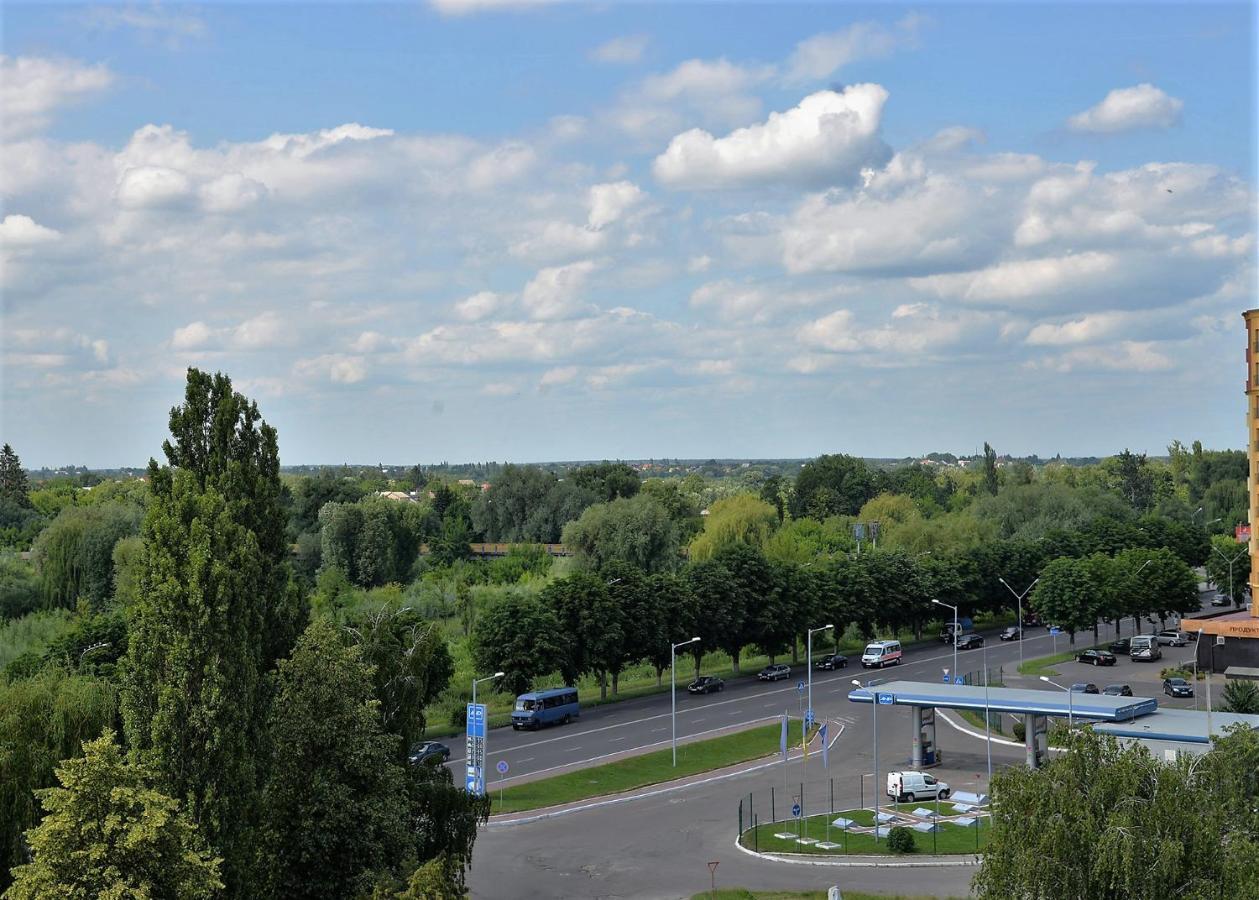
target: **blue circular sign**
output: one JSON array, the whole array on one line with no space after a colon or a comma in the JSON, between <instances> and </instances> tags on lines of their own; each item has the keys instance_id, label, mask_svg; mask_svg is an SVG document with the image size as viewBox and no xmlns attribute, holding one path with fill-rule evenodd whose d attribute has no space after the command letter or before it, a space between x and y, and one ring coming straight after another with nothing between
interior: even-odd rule
<instances>
[{"instance_id":1,"label":"blue circular sign","mask_svg":"<svg viewBox=\"0 0 1259 900\"><path fill-rule=\"evenodd\" d=\"M508 773L509 768L507 761L499 761L496 766L497 771L500 775Z\"/></svg>"},{"instance_id":2,"label":"blue circular sign","mask_svg":"<svg viewBox=\"0 0 1259 900\"><path fill-rule=\"evenodd\" d=\"M799 817L801 813L801 807L798 803L792 805L792 813L793 817Z\"/></svg>"}]
</instances>

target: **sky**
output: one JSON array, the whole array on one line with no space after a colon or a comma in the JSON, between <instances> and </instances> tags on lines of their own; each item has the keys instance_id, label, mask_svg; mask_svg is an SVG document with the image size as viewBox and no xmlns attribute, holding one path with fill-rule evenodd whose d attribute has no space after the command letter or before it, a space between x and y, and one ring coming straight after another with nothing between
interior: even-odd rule
<instances>
[{"instance_id":1,"label":"sky","mask_svg":"<svg viewBox=\"0 0 1259 900\"><path fill-rule=\"evenodd\" d=\"M1245 446L1243 310L1256 304L1255 11L1253 4L699 4L437 0L414 4L4 5L0 51L0 435L30 465L138 466L157 454L188 366L226 372L278 430L284 464L646 458L782 458L841 452L877 458L978 450L986 440L1011 455L1106 455L1127 447L1160 455L1173 438L1223 448Z\"/></svg>"}]
</instances>

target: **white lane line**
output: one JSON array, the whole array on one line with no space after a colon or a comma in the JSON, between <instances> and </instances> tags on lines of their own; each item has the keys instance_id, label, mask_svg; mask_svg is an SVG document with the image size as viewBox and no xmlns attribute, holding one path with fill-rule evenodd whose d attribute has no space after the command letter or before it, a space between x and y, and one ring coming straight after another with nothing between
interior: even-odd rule
<instances>
[{"instance_id":1,"label":"white lane line","mask_svg":"<svg viewBox=\"0 0 1259 900\"><path fill-rule=\"evenodd\" d=\"M772 702L768 703L766 703L762 704L763 708L769 708L775 706L776 704Z\"/></svg>"},{"instance_id":2,"label":"white lane line","mask_svg":"<svg viewBox=\"0 0 1259 900\"><path fill-rule=\"evenodd\" d=\"M583 748L579 744L578 746L574 747L568 749L568 752L575 752Z\"/></svg>"},{"instance_id":3,"label":"white lane line","mask_svg":"<svg viewBox=\"0 0 1259 900\"><path fill-rule=\"evenodd\" d=\"M666 730L664 727L659 727L661 728L652 729L652 733L657 733L662 732Z\"/></svg>"},{"instance_id":4,"label":"white lane line","mask_svg":"<svg viewBox=\"0 0 1259 900\"><path fill-rule=\"evenodd\" d=\"M534 757L527 757L529 758L524 758L517 761L518 764L522 764L531 761L535 759Z\"/></svg>"},{"instance_id":5,"label":"white lane line","mask_svg":"<svg viewBox=\"0 0 1259 900\"><path fill-rule=\"evenodd\" d=\"M611 738L609 739L609 743L617 742L627 740L631 736L621 736L623 737Z\"/></svg>"},{"instance_id":6,"label":"white lane line","mask_svg":"<svg viewBox=\"0 0 1259 900\"><path fill-rule=\"evenodd\" d=\"M701 722L705 721L705 719L696 719L692 721L695 723L693 724L697 724Z\"/></svg>"}]
</instances>

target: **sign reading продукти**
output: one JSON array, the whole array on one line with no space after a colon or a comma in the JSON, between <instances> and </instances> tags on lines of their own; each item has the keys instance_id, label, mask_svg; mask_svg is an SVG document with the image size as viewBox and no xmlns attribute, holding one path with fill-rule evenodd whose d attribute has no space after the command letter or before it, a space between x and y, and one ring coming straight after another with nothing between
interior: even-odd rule
<instances>
[{"instance_id":1,"label":"sign reading \u043f\u0440\u043e\u0434\u0443\u043a\u0442\u0438","mask_svg":"<svg viewBox=\"0 0 1259 900\"><path fill-rule=\"evenodd\" d=\"M466 770L465 787L468 792L481 795L485 793L486 718L486 706L482 704L468 704L467 709L466 740Z\"/></svg>"}]
</instances>

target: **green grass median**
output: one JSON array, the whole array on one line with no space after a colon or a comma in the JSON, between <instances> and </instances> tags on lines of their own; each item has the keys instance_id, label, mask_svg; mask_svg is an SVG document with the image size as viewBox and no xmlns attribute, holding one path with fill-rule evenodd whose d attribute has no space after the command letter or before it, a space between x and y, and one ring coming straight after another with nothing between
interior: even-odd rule
<instances>
[{"instance_id":1,"label":"green grass median","mask_svg":"<svg viewBox=\"0 0 1259 900\"><path fill-rule=\"evenodd\" d=\"M776 722L723 736L678 745L676 768L672 764L672 752L670 747L621 760L507 787L500 792L491 781L489 785L493 814L517 812L564 804L618 793L722 768L777 753L780 746L781 724ZM799 748L801 740L801 723L799 719L791 719L789 735L793 748Z\"/></svg>"},{"instance_id":2,"label":"green grass median","mask_svg":"<svg viewBox=\"0 0 1259 900\"><path fill-rule=\"evenodd\" d=\"M718 888L715 892L705 891L694 895L690 900L827 900L827 890L797 892L787 891L752 891L739 887L731 888ZM844 890L843 895L846 900L936 900L931 896L873 894Z\"/></svg>"},{"instance_id":3,"label":"green grass median","mask_svg":"<svg viewBox=\"0 0 1259 900\"><path fill-rule=\"evenodd\" d=\"M836 856L853 855L889 855L886 835L876 842L872 833L846 832L832 825L828 832L827 824L840 817L851 819L859 826L870 827L874 823L873 812L867 809L857 809L810 817L802 824L794 820L759 825L743 834L740 841L743 846L761 852ZM910 832L914 840L915 853L897 855L909 858L936 855L975 854L987 844L989 825L987 818L981 818L978 825L966 826L943 821L935 833ZM934 801L883 806L882 811L906 812L922 807L935 810ZM820 850L813 845L797 844L797 835L838 844L836 849ZM952 814L951 804L941 802L941 814ZM791 832L792 837L780 838L774 835Z\"/></svg>"}]
</instances>

